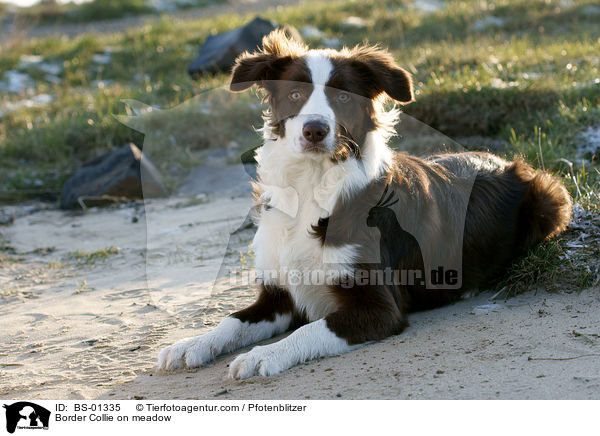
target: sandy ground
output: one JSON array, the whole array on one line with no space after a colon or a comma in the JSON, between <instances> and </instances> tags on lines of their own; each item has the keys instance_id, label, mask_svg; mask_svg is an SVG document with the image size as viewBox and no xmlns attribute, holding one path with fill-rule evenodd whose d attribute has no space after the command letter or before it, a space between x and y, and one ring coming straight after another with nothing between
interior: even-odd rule
<instances>
[{"instance_id":1,"label":"sandy ground","mask_svg":"<svg viewBox=\"0 0 600 436\"><path fill-rule=\"evenodd\" d=\"M411 327L403 334L341 356L310 362L273 377L258 377L242 382L226 379L227 367L234 356L223 357L216 364L196 371L162 374L149 370L131 382L104 392L100 398L221 399L573 399L600 399L599 293L597 289L578 294L560 294L532 293L506 301L491 304L486 293L442 309L416 314L411 317Z\"/></svg>"},{"instance_id":2,"label":"sandy ground","mask_svg":"<svg viewBox=\"0 0 600 436\"><path fill-rule=\"evenodd\" d=\"M162 373L153 369L158 351L176 340L208 331L229 313L252 302L254 291L239 282L239 275L252 265L247 250L253 234L252 228L234 233L244 221L252 203L246 190L228 186L227 191L206 196L176 197L113 209L93 209L84 214L52 210L30 211L17 218L11 226L0 227L0 233L15 252L0 265L0 399L178 398L259 399L460 398L600 398L600 289L549 294L541 290L528 292L507 301L490 301L491 293L483 293L442 309L411 315L411 326L401 335L341 356L309 362L272 378L257 377L243 382L226 380L227 366L234 356L224 356L212 365L198 370ZM87 253L114 245L120 253L89 262L71 256L77 249ZM247 179L239 167L222 168L241 184ZM191 177L200 185L214 173L197 171Z\"/></svg>"}]
</instances>

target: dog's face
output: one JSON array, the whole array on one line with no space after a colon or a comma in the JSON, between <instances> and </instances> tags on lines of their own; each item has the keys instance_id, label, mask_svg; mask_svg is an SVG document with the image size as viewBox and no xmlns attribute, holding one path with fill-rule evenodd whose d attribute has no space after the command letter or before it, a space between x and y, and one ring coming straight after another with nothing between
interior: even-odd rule
<instances>
[{"instance_id":1,"label":"dog's face","mask_svg":"<svg viewBox=\"0 0 600 436\"><path fill-rule=\"evenodd\" d=\"M360 158L360 148L368 132L378 128L380 124L377 99L384 94L404 104L413 101L412 83L408 73L396 65L388 53L373 47L359 47L339 51L331 50L310 50L302 44L287 38L282 31L276 30L264 38L262 52L246 53L238 58L233 69L230 87L234 92L244 90L256 83L267 91L270 108L269 125L271 132L289 146L293 152L317 156L344 158L350 154Z\"/></svg>"}]
</instances>

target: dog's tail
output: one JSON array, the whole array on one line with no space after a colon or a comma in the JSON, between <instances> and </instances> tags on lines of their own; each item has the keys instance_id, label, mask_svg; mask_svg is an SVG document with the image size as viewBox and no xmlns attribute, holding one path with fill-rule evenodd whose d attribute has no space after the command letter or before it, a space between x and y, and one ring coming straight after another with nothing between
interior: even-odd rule
<instances>
[{"instance_id":1,"label":"dog's tail","mask_svg":"<svg viewBox=\"0 0 600 436\"><path fill-rule=\"evenodd\" d=\"M522 161L514 162L516 172L523 181L527 182L527 188L518 212L518 220L519 238L524 248L528 249L543 241L559 234L566 229L571 219L572 211L572 199L563 184L555 177L544 171L536 171Z\"/></svg>"}]
</instances>

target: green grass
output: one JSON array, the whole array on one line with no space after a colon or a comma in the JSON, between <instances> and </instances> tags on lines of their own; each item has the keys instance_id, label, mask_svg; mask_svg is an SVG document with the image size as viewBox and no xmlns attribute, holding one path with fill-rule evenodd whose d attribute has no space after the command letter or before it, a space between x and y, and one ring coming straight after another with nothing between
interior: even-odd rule
<instances>
[{"instance_id":1,"label":"green grass","mask_svg":"<svg viewBox=\"0 0 600 436\"><path fill-rule=\"evenodd\" d=\"M1 252L0 253L0 266L2 266L6 264L11 264L23 262L26 258L23 256L16 256L6 255Z\"/></svg>"},{"instance_id":2,"label":"green grass","mask_svg":"<svg viewBox=\"0 0 600 436\"><path fill-rule=\"evenodd\" d=\"M533 289L539 288L549 290L560 290L569 289L582 290L598 284L596 276L588 268L593 258L587 256L586 261L567 259L565 255L568 238L560 237L545 242L531 249L527 254L512 265L502 279L496 286L500 296L509 297Z\"/></svg>"},{"instance_id":3,"label":"green grass","mask_svg":"<svg viewBox=\"0 0 600 436\"><path fill-rule=\"evenodd\" d=\"M119 254L119 249L113 246L109 246L111 247L101 249L91 252L85 252L81 250L77 250L66 254L65 257L68 260L74 260L78 264L83 264L90 265L95 263L98 261L106 260L111 256Z\"/></svg>"},{"instance_id":4,"label":"green grass","mask_svg":"<svg viewBox=\"0 0 600 436\"><path fill-rule=\"evenodd\" d=\"M74 294L80 294L88 290L89 290L87 283L84 279L83 281L79 282L78 287L78 289L74 291Z\"/></svg>"},{"instance_id":5,"label":"green grass","mask_svg":"<svg viewBox=\"0 0 600 436\"><path fill-rule=\"evenodd\" d=\"M144 0L94 0L89 2L78 4L71 3L59 4L51 0L46 0L34 6L19 9L16 13L16 20L21 23L44 25L52 25L70 23L77 23L115 19L138 15L158 12L151 2ZM207 6L218 2L221 0L188 0L169 2L171 7L178 9ZM6 6L0 3L0 18L7 13Z\"/></svg>"},{"instance_id":6,"label":"green grass","mask_svg":"<svg viewBox=\"0 0 600 436\"><path fill-rule=\"evenodd\" d=\"M66 263L51 261L46 264L46 268L51 269L62 269L67 267L67 265Z\"/></svg>"}]
</instances>

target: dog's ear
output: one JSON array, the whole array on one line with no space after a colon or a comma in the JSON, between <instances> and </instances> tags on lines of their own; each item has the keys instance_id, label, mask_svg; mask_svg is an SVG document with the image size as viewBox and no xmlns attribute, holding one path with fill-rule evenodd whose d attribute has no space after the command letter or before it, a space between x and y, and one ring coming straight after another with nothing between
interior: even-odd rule
<instances>
[{"instance_id":1,"label":"dog's ear","mask_svg":"<svg viewBox=\"0 0 600 436\"><path fill-rule=\"evenodd\" d=\"M296 58L302 56L308 49L294 34L284 29L276 29L262 39L262 50L252 53L246 52L242 54L236 59L232 72L230 87L231 91L242 91L250 87L255 83L261 85L264 81L278 80L286 66Z\"/></svg>"},{"instance_id":2,"label":"dog's ear","mask_svg":"<svg viewBox=\"0 0 600 436\"><path fill-rule=\"evenodd\" d=\"M412 78L408 72L396 64L392 56L387 52L376 47L370 46L361 46L353 49L350 56L356 62L368 69L369 75L375 81L370 84L380 93L385 93L393 99L403 104L407 104L414 101Z\"/></svg>"},{"instance_id":3,"label":"dog's ear","mask_svg":"<svg viewBox=\"0 0 600 436\"><path fill-rule=\"evenodd\" d=\"M230 90L236 92L245 90L255 84L260 84L265 81L276 80L280 77L282 70L290 60L284 58L280 58L275 55L259 52L254 53L244 53L238 57L232 71L230 86Z\"/></svg>"}]
</instances>

